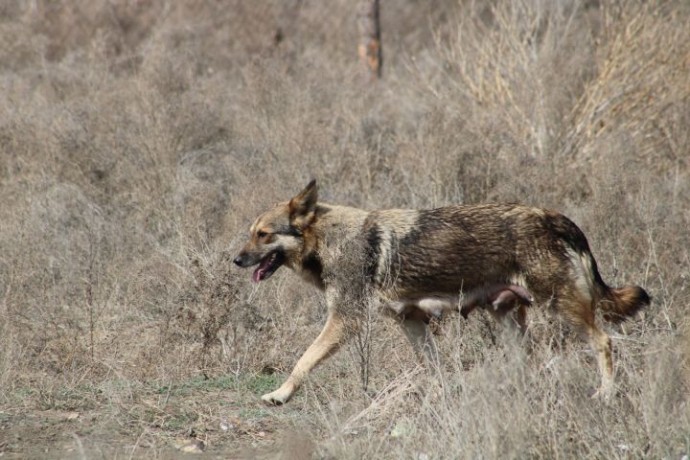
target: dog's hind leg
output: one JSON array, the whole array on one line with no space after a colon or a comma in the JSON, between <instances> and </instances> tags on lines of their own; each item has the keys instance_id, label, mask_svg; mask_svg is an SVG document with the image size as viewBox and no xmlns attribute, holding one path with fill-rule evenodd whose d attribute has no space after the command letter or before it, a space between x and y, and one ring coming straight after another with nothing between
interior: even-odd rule
<instances>
[{"instance_id":1,"label":"dog's hind leg","mask_svg":"<svg viewBox=\"0 0 690 460\"><path fill-rule=\"evenodd\" d=\"M600 387L593 396L607 399L612 395L614 387L614 377L611 340L607 333L596 325L593 302L590 296L576 290L577 293L562 293L557 299L557 312L583 336L587 339L592 349L596 353L601 382Z\"/></svg>"},{"instance_id":2,"label":"dog's hind leg","mask_svg":"<svg viewBox=\"0 0 690 460\"><path fill-rule=\"evenodd\" d=\"M526 306L516 302L514 306L510 309L504 308L496 309L489 307L487 309L498 323L502 325L504 329L521 338L525 336L527 328L527 313Z\"/></svg>"},{"instance_id":3,"label":"dog's hind leg","mask_svg":"<svg viewBox=\"0 0 690 460\"><path fill-rule=\"evenodd\" d=\"M397 319L407 338L411 344L417 356L420 361L428 360L432 365L437 366L439 362L438 350L431 331L425 321L421 319L413 317L405 317Z\"/></svg>"},{"instance_id":4,"label":"dog's hind leg","mask_svg":"<svg viewBox=\"0 0 690 460\"><path fill-rule=\"evenodd\" d=\"M336 352L339 347L348 335L350 331L342 316L335 311L330 311L323 330L298 361L291 374L279 389L262 396L262 400L269 404L278 405L283 404L289 400L294 393L300 386L307 375L314 367L326 358Z\"/></svg>"},{"instance_id":5,"label":"dog's hind leg","mask_svg":"<svg viewBox=\"0 0 690 460\"><path fill-rule=\"evenodd\" d=\"M612 394L614 390L614 376L612 354L612 346L610 337L603 331L593 323L587 332L591 346L597 354L598 364L601 376L601 386L593 396L608 399Z\"/></svg>"}]
</instances>

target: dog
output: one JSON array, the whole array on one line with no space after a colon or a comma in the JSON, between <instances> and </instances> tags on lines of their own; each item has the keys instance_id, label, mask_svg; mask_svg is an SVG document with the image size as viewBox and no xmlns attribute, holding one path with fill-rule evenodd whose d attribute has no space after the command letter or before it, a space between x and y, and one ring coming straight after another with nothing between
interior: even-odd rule
<instances>
[{"instance_id":1,"label":"dog","mask_svg":"<svg viewBox=\"0 0 690 460\"><path fill-rule=\"evenodd\" d=\"M254 282L265 281L284 265L325 293L328 315L322 331L297 362L291 374L277 390L262 396L264 403L279 405L288 401L314 367L336 351L357 328L357 318L366 302L374 302L399 323L418 355L433 357L434 346L427 323L445 312L459 311L466 317L475 307L484 307L501 322L510 313L520 330L524 332L529 305L546 305L587 338L597 357L601 383L595 395L607 397L613 392L614 379L611 338L595 323L595 310L601 308L605 321L620 322L650 304L650 296L641 286L611 288L603 281L585 235L571 220L558 212L514 204L457 205L428 210L387 209L371 211L319 202L316 181L312 180L299 194L260 215L249 228L250 239L232 262L243 268L256 266L252 276Z\"/></svg>"}]
</instances>

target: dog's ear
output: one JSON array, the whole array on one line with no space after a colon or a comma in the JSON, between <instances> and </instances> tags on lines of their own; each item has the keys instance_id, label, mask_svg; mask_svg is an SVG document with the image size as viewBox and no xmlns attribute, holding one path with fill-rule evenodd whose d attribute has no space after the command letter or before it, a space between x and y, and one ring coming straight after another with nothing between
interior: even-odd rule
<instances>
[{"instance_id":1,"label":"dog's ear","mask_svg":"<svg viewBox=\"0 0 690 460\"><path fill-rule=\"evenodd\" d=\"M298 229L303 230L309 226L314 220L318 195L316 180L314 179L297 195L289 201L290 224Z\"/></svg>"}]
</instances>

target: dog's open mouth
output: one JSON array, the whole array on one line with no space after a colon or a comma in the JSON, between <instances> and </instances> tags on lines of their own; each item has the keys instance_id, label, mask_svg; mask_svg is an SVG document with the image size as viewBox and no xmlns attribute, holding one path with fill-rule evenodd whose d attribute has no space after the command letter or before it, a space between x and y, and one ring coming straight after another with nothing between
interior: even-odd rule
<instances>
[{"instance_id":1,"label":"dog's open mouth","mask_svg":"<svg viewBox=\"0 0 690 460\"><path fill-rule=\"evenodd\" d=\"M253 282L259 282L268 278L284 263L285 257L282 252L274 251L266 256L259 262L259 266L254 272L252 278Z\"/></svg>"}]
</instances>

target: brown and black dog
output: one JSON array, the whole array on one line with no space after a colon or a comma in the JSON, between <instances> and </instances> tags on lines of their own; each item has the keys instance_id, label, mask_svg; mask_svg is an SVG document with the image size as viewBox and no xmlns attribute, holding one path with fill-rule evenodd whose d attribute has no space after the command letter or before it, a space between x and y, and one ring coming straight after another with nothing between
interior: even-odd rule
<instances>
[{"instance_id":1,"label":"brown and black dog","mask_svg":"<svg viewBox=\"0 0 690 460\"><path fill-rule=\"evenodd\" d=\"M601 307L605 319L616 322L632 315L651 302L648 293L638 285L612 289L602 279L584 234L571 220L557 212L511 204L457 205L428 210L395 209L370 211L318 202L316 181L311 181L304 190L287 202L279 204L259 216L250 228L250 239L233 262L242 267L257 266L251 278L256 282L267 279L281 266L286 266L325 292L328 309L327 321L321 333L298 361L292 373L280 388L261 397L268 404L282 404L289 400L312 368L335 351L357 327L357 318L366 303L378 305L396 318L417 351L429 353L433 346L427 326L429 319L449 310L460 311L466 316L476 306L486 306L500 320L514 307L519 328L525 328L526 305L547 305L587 338L598 358L602 384L596 394L607 396L613 391L613 366L610 337L595 324L595 310Z\"/></svg>"}]
</instances>

